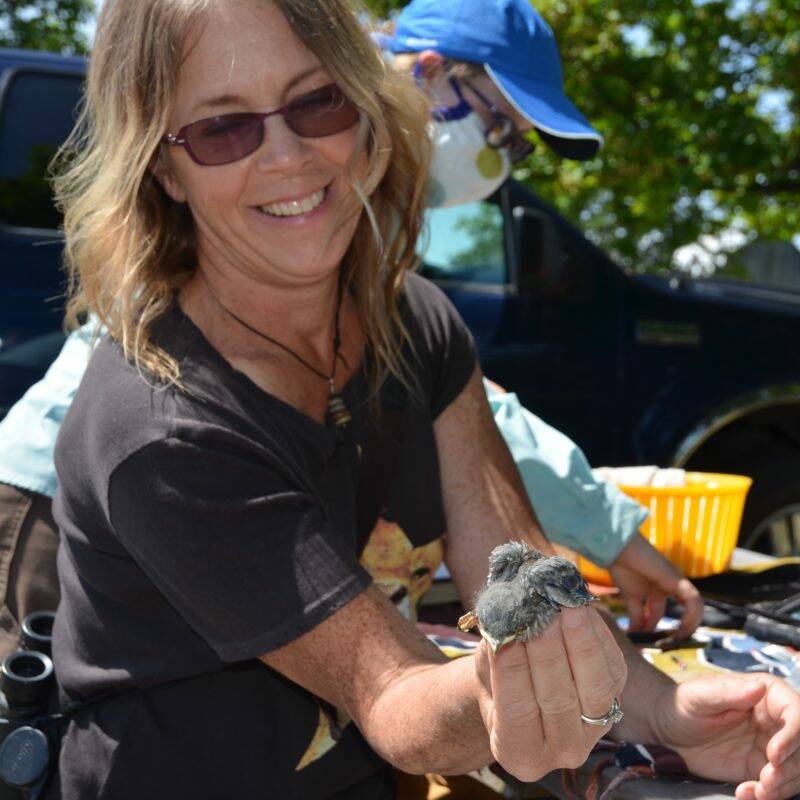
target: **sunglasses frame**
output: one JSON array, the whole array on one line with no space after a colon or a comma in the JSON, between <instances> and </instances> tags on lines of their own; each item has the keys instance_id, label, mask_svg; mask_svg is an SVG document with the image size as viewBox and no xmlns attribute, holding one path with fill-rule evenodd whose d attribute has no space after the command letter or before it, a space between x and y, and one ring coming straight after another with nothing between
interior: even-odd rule
<instances>
[{"instance_id":1,"label":"sunglasses frame","mask_svg":"<svg viewBox=\"0 0 800 800\"><path fill-rule=\"evenodd\" d=\"M498 149L507 148L509 152L509 158L512 164L516 165L533 153L536 145L526 139L519 131L514 121L504 114L479 90L470 83L466 83L468 87L491 112L495 116L495 121L485 132L485 138L488 145L493 148Z\"/></svg>"},{"instance_id":2,"label":"sunglasses frame","mask_svg":"<svg viewBox=\"0 0 800 800\"><path fill-rule=\"evenodd\" d=\"M265 112L233 112L226 114L210 116L196 120L183 126L175 134L167 133L162 138L162 142L171 146L182 146L195 163L201 166L221 166L242 160L258 150L264 143L266 136L264 121L269 117L278 115L283 116L287 125L294 134L306 138L321 138L345 131L357 124L360 116L359 110L334 82L309 92L276 109ZM209 122L222 120L236 116L246 116L260 122L261 130L261 136L258 145L251 151L226 161L209 163L201 160L192 147L187 131L194 126ZM332 88L340 94L345 104L352 106L356 114L353 122L344 127L329 133L311 135L298 133L291 124L289 115L294 106L306 100L310 96Z\"/></svg>"}]
</instances>

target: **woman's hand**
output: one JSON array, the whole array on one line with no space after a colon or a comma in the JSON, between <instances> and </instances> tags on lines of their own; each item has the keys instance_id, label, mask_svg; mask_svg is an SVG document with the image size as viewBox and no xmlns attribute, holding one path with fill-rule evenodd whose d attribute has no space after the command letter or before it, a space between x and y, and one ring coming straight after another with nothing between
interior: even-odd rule
<instances>
[{"instance_id":1,"label":"woman's hand","mask_svg":"<svg viewBox=\"0 0 800 800\"><path fill-rule=\"evenodd\" d=\"M711 676L671 686L659 696L654 708L654 725L660 742L681 754L692 774L716 780L737 782L736 800L780 800L800 793L800 695L779 678L765 674L757 677L740 675Z\"/></svg>"},{"instance_id":2,"label":"woman's hand","mask_svg":"<svg viewBox=\"0 0 800 800\"><path fill-rule=\"evenodd\" d=\"M675 635L679 638L688 638L700 623L703 612L703 602L699 593L692 583L642 536L637 534L623 550L609 569L616 585L619 589L628 609L631 631L652 630L664 614L667 597L672 597L683 605L684 611L680 626Z\"/></svg>"},{"instance_id":3,"label":"woman's hand","mask_svg":"<svg viewBox=\"0 0 800 800\"><path fill-rule=\"evenodd\" d=\"M595 743L610 728L590 725L582 721L581 714L596 718L603 717L611 708L614 698L621 696L627 673L623 656L607 627L592 608L563 609L557 619L542 637L504 647L493 656L483 642L474 661L482 687L481 710L488 733L492 755L505 770L523 781L537 780L549 771L564 767L575 768L584 763Z\"/></svg>"}]
</instances>

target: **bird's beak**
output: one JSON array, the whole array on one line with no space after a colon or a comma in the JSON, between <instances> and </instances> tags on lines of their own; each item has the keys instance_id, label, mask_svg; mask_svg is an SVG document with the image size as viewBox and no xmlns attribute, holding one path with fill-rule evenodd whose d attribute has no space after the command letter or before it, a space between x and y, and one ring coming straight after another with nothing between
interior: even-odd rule
<instances>
[{"instance_id":1,"label":"bird's beak","mask_svg":"<svg viewBox=\"0 0 800 800\"><path fill-rule=\"evenodd\" d=\"M584 585L564 595L559 601L564 607L577 607L588 604L598 599L590 593L584 583Z\"/></svg>"},{"instance_id":2,"label":"bird's beak","mask_svg":"<svg viewBox=\"0 0 800 800\"><path fill-rule=\"evenodd\" d=\"M479 625L479 631L482 637L490 647L494 655L505 645L514 641L517 637L516 633L510 635L501 640L496 639L487 632L481 627Z\"/></svg>"}]
</instances>

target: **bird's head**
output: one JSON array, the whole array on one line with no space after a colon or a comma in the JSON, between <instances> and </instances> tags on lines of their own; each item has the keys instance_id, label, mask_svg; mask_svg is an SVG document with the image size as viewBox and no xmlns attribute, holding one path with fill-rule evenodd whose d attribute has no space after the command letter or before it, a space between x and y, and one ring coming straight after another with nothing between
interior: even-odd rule
<instances>
[{"instance_id":1,"label":"bird's head","mask_svg":"<svg viewBox=\"0 0 800 800\"><path fill-rule=\"evenodd\" d=\"M509 541L494 548L489 557L489 570L487 578L487 585L499 581L506 581L513 580L523 565L532 563L544 557L541 552L532 548L522 541Z\"/></svg>"},{"instance_id":2,"label":"bird's head","mask_svg":"<svg viewBox=\"0 0 800 800\"><path fill-rule=\"evenodd\" d=\"M593 602L596 598L589 592L584 580L575 566L567 559L556 555L532 565L529 575L532 585L537 592L545 597L550 601L564 607L577 607Z\"/></svg>"},{"instance_id":3,"label":"bird's head","mask_svg":"<svg viewBox=\"0 0 800 800\"><path fill-rule=\"evenodd\" d=\"M491 584L479 595L475 609L479 622L479 631L494 653L517 637L521 629L520 614L524 601L524 595L519 584L503 582Z\"/></svg>"}]
</instances>

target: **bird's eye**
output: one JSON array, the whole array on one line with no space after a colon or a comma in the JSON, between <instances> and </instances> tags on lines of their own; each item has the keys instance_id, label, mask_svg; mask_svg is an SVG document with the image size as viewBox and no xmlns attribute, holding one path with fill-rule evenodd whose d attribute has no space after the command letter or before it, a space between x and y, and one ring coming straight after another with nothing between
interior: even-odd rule
<instances>
[{"instance_id":1,"label":"bird's eye","mask_svg":"<svg viewBox=\"0 0 800 800\"><path fill-rule=\"evenodd\" d=\"M563 583L570 588L579 588L583 581L578 575L567 575L564 579Z\"/></svg>"}]
</instances>

